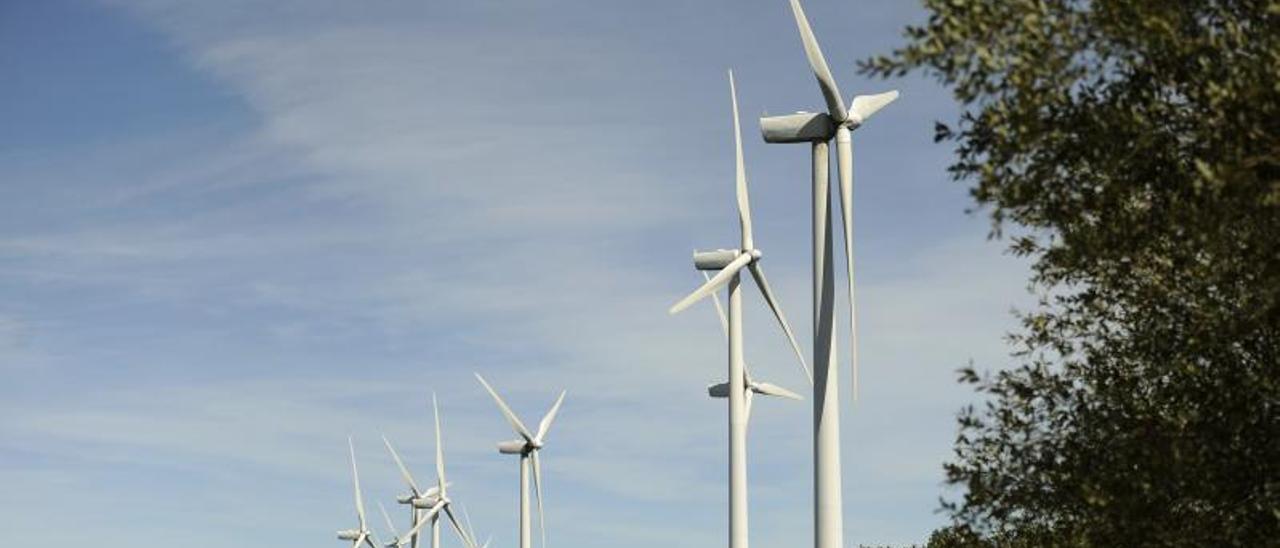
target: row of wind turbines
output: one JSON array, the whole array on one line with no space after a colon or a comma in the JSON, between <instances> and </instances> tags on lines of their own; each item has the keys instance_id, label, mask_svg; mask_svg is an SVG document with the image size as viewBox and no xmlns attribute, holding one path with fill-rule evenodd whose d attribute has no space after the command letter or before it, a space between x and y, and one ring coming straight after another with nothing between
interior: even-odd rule
<instances>
[{"instance_id":1,"label":"row of wind turbines","mask_svg":"<svg viewBox=\"0 0 1280 548\"><path fill-rule=\"evenodd\" d=\"M815 75L827 107L827 112L805 112L759 119L765 143L807 143L811 144L813 215L813 374L810 370L760 265L763 254L753 240L748 187L745 171L734 73L729 72L735 151L735 190L741 236L739 248L693 252L694 267L703 272L706 283L668 309L674 315L709 295L714 298L728 341L728 382L710 387L711 396L727 397L729 405L729 548L748 547L746 457L746 433L753 393L800 399L794 392L750 378L743 357L741 270L747 269L796 354L813 389L814 541L815 548L841 548L843 544L838 375L834 334L834 298L829 142L835 140L846 264L850 318L850 355L854 399L858 392L857 321L854 276L853 225L852 132L880 110L898 98L898 91L854 96L847 108L799 0L789 0L808 62ZM728 298L727 320L716 293L727 286ZM719 271L712 277L706 271Z\"/></svg>"},{"instance_id":2,"label":"row of wind turbines","mask_svg":"<svg viewBox=\"0 0 1280 548\"><path fill-rule=\"evenodd\" d=\"M461 509L463 521L459 520L453 509L454 502L448 495L449 482L446 478L441 422L438 404L433 393L432 403L435 426L435 484L424 490L419 486L390 441L383 435L382 440L394 460L409 491L395 498L397 503L409 507L410 525L406 533L401 536L382 503L377 502L391 536L391 542L382 543L369 525L361 490L353 440L348 438L357 524L356 528L337 531L337 539L352 542L351 548L399 548L407 544L414 548L419 547L419 537L424 527L430 525L431 548L441 547L440 523L441 513L446 517L462 544L468 548L488 548L489 540L479 545L465 509ZM476 378L494 400L505 418L520 438L514 440L499 442L497 446L499 453L519 455L519 536L521 548L531 548L531 510L529 502L529 478L531 470L535 488L543 547L546 536L542 499L542 477L539 453L566 395L563 390L540 422L536 433L530 431L482 376L476 373Z\"/></svg>"},{"instance_id":3,"label":"row of wind turbines","mask_svg":"<svg viewBox=\"0 0 1280 548\"><path fill-rule=\"evenodd\" d=\"M728 343L728 380L708 387L710 397L728 399L729 449L729 548L748 548L746 452L746 433L755 394L799 400L803 397L783 387L751 377L743 357L741 272L746 269L790 344L813 391L813 461L814 547L841 548L843 544L838 374L834 328L835 289L830 172L830 141L835 139L839 195L849 299L850 354L853 394L856 401L858 386L857 323L854 276L853 227L852 131L898 97L898 91L852 97L847 108L799 0L789 0L808 62L815 74L827 111L762 117L759 121L765 143L809 143L811 147L812 213L813 368L812 372L761 267L763 254L754 242L734 76L729 72L735 151L735 191L741 237L737 248L693 252L694 267L703 272L704 284L669 309L672 315L711 295ZM440 547L439 521L442 512L467 548L487 548L488 542L478 546L464 510L465 529L455 515L447 491L438 408L434 399L436 435L436 483L425 491L419 488L390 442L384 439L410 491L396 500L411 509L411 527L401 536L379 502L393 540L381 546L367 524L352 444L351 455L358 528L338 532L339 539L352 541L352 548L398 548L407 544L417 548L420 531L430 523L432 548ZM519 548L531 548L529 476L534 480L543 546L546 534L542 508L541 468L538 455L565 395L561 393L534 433L527 429L492 387L481 376L477 376L520 439L498 443L499 453L519 455ZM727 287L727 314L717 293Z\"/></svg>"}]
</instances>

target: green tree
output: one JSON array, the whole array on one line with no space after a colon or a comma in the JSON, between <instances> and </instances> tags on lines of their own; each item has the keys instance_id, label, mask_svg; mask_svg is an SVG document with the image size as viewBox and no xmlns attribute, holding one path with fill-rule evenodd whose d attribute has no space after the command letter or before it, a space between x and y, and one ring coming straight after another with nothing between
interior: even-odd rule
<instances>
[{"instance_id":1,"label":"green tree","mask_svg":"<svg viewBox=\"0 0 1280 548\"><path fill-rule=\"evenodd\" d=\"M1023 328L1010 335L1019 367L984 375L965 369L961 379L976 386L982 401L961 412L954 456L945 466L948 481L964 493L942 504L954 523L931 539L930 546L1280 546L1280 146L1280 0L927 0L928 21L906 29L904 47L861 63L862 72L882 77L924 72L951 88L962 109L958 120L936 126L936 137L957 147L951 175L971 185L972 197L993 220L993 237L1004 238L1014 253L1033 258L1032 287L1040 297L1040 306L1021 315Z\"/></svg>"}]
</instances>

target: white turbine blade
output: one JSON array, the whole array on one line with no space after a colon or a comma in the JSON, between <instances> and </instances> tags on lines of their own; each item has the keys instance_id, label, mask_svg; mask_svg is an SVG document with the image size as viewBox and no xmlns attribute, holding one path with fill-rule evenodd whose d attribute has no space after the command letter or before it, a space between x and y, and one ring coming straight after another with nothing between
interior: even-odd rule
<instances>
[{"instance_id":1,"label":"white turbine blade","mask_svg":"<svg viewBox=\"0 0 1280 548\"><path fill-rule=\"evenodd\" d=\"M727 317L721 302L718 296L718 292L712 292L712 297L719 319L724 334L727 341L728 335L728 328ZM710 282L710 276L706 271L702 271L705 282Z\"/></svg>"},{"instance_id":2,"label":"white turbine blade","mask_svg":"<svg viewBox=\"0 0 1280 548\"><path fill-rule=\"evenodd\" d=\"M446 482L440 418L436 396L433 391L432 398L433 411L435 421L436 455L437 486L441 497L444 498L446 491Z\"/></svg>"},{"instance_id":3,"label":"white turbine blade","mask_svg":"<svg viewBox=\"0 0 1280 548\"><path fill-rule=\"evenodd\" d=\"M381 545L381 541L377 539L376 535L371 532L366 535L364 540L369 548L385 548Z\"/></svg>"},{"instance_id":4,"label":"white turbine blade","mask_svg":"<svg viewBox=\"0 0 1280 548\"><path fill-rule=\"evenodd\" d=\"M850 355L852 366L852 399L856 402L858 398L858 390L857 325L853 244L853 193L852 170L852 142L848 139L837 139L837 145L842 221L844 234L850 311Z\"/></svg>"},{"instance_id":5,"label":"white turbine blade","mask_svg":"<svg viewBox=\"0 0 1280 548\"><path fill-rule=\"evenodd\" d=\"M385 435L382 438L402 474L402 476L410 487L415 497L421 496L421 492L407 468L394 448Z\"/></svg>"},{"instance_id":6,"label":"white turbine blade","mask_svg":"<svg viewBox=\"0 0 1280 548\"><path fill-rule=\"evenodd\" d=\"M366 521L362 497L359 480L358 471L355 460L353 439L349 436L349 445L350 457L353 474L354 495L360 528L362 530L366 529Z\"/></svg>"},{"instance_id":7,"label":"white turbine blade","mask_svg":"<svg viewBox=\"0 0 1280 548\"><path fill-rule=\"evenodd\" d=\"M353 548L359 548L361 544L363 544L367 538L367 534L362 532L357 537L353 543Z\"/></svg>"},{"instance_id":8,"label":"white turbine blade","mask_svg":"<svg viewBox=\"0 0 1280 548\"><path fill-rule=\"evenodd\" d=\"M753 398L753 391L748 388L748 389L744 391L744 419L748 424L750 420Z\"/></svg>"},{"instance_id":9,"label":"white turbine blade","mask_svg":"<svg viewBox=\"0 0 1280 548\"><path fill-rule=\"evenodd\" d=\"M789 390L774 384L766 382L759 382L752 385L753 391L766 395L786 398L796 400L803 400L804 398L798 394Z\"/></svg>"},{"instance_id":10,"label":"white turbine blade","mask_svg":"<svg viewBox=\"0 0 1280 548\"><path fill-rule=\"evenodd\" d=\"M431 521L446 504L442 501L436 504L426 513L421 516L419 520L407 533L404 537L400 538L398 542L400 546L410 542L413 537L418 534L422 527Z\"/></svg>"},{"instance_id":11,"label":"white turbine blade","mask_svg":"<svg viewBox=\"0 0 1280 548\"><path fill-rule=\"evenodd\" d=\"M798 343L787 321L768 284L762 269L758 262L751 265L750 270L757 286L784 332L797 357L806 377L812 386L813 380L812 375L806 363Z\"/></svg>"},{"instance_id":12,"label":"white turbine blade","mask_svg":"<svg viewBox=\"0 0 1280 548\"><path fill-rule=\"evenodd\" d=\"M725 285L740 270L755 258L749 253L744 252L727 265L707 282L699 288L674 305L668 310L669 314L675 314L685 309Z\"/></svg>"},{"instance_id":13,"label":"white turbine blade","mask_svg":"<svg viewBox=\"0 0 1280 548\"><path fill-rule=\"evenodd\" d=\"M736 87L732 70L729 70L729 81L731 89L731 96L735 145L735 162L736 194L740 220L741 238L741 249L746 250L754 249L752 234L752 225L750 211L749 197L746 178L736 92Z\"/></svg>"},{"instance_id":14,"label":"white turbine blade","mask_svg":"<svg viewBox=\"0 0 1280 548\"><path fill-rule=\"evenodd\" d=\"M463 529L451 510L450 506L447 505L443 508L446 514L455 531L467 547L471 548L475 548L475 543Z\"/></svg>"},{"instance_id":15,"label":"white turbine blade","mask_svg":"<svg viewBox=\"0 0 1280 548\"><path fill-rule=\"evenodd\" d=\"M854 97L850 106L852 112L860 121L864 121L881 109L891 103L899 97L899 93L896 89L888 92L872 95L864 95Z\"/></svg>"},{"instance_id":16,"label":"white turbine blade","mask_svg":"<svg viewBox=\"0 0 1280 548\"><path fill-rule=\"evenodd\" d=\"M541 548L545 548L546 544L545 517L543 509L543 501L541 475L541 470L539 454L540 450L534 450L530 456L532 461L533 475L539 519L539 524L541 536Z\"/></svg>"},{"instance_id":17,"label":"white turbine blade","mask_svg":"<svg viewBox=\"0 0 1280 548\"><path fill-rule=\"evenodd\" d=\"M494 399L506 419L516 432L527 442L531 443L536 439L513 412L505 402L487 382L476 372L476 377Z\"/></svg>"},{"instance_id":18,"label":"white turbine blade","mask_svg":"<svg viewBox=\"0 0 1280 548\"><path fill-rule=\"evenodd\" d=\"M840 92L825 60L805 14L798 0L791 0L790 4L798 26L807 58L819 83L828 108L828 114L838 123L845 121L848 117Z\"/></svg>"},{"instance_id":19,"label":"white turbine blade","mask_svg":"<svg viewBox=\"0 0 1280 548\"><path fill-rule=\"evenodd\" d=\"M462 511L467 528L467 532L474 543L476 536L468 513L465 506L460 506Z\"/></svg>"},{"instance_id":20,"label":"white turbine blade","mask_svg":"<svg viewBox=\"0 0 1280 548\"><path fill-rule=\"evenodd\" d=\"M540 422L538 430L535 438L538 443L542 443L560 408L567 391L562 390L554 404Z\"/></svg>"},{"instance_id":21,"label":"white turbine blade","mask_svg":"<svg viewBox=\"0 0 1280 548\"><path fill-rule=\"evenodd\" d=\"M398 540L400 536L393 523L393 521L390 517L381 501L378 501L377 505L384 518L389 530L392 534L394 538Z\"/></svg>"}]
</instances>

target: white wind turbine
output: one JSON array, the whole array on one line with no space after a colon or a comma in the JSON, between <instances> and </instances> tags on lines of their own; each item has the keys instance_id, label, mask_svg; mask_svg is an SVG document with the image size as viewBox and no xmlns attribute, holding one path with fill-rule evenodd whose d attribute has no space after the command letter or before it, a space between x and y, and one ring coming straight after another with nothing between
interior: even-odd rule
<instances>
[{"instance_id":1,"label":"white wind turbine","mask_svg":"<svg viewBox=\"0 0 1280 548\"><path fill-rule=\"evenodd\" d=\"M536 435L530 432L491 386L477 372L476 377L495 401L506 419L521 439L501 442L497 446L500 453L507 454L518 454L520 458L520 487L519 528L520 548L531 548L531 531L528 480L530 464L532 464L532 474L536 492L543 548L546 544L545 520L543 509L539 452L543 448L548 431L556 416L565 396L566 392L562 391L551 408L541 420Z\"/></svg>"},{"instance_id":2,"label":"white wind turbine","mask_svg":"<svg viewBox=\"0 0 1280 548\"><path fill-rule=\"evenodd\" d=\"M398 539L398 545L407 542L414 548L418 547L420 524L428 520L423 514L424 510L428 511L435 507L439 499L439 486L432 486L424 491L419 488L401 459L397 452L384 434L382 440L393 457L410 491L408 495L397 496L397 503L409 506L411 513L410 528L414 533L402 539Z\"/></svg>"},{"instance_id":3,"label":"white wind turbine","mask_svg":"<svg viewBox=\"0 0 1280 548\"><path fill-rule=\"evenodd\" d=\"M744 382L744 419L749 425L754 395L758 394L766 396L781 397L796 400L803 400L802 396L775 384L753 379L744 360L743 368ZM727 341L729 332L728 322L722 305L717 293L712 292L712 297L723 332ZM707 386L709 396L713 398L728 398L730 391L730 383L725 382ZM703 270L702 275L706 281L710 282L710 276Z\"/></svg>"},{"instance_id":4,"label":"white wind turbine","mask_svg":"<svg viewBox=\"0 0 1280 548\"><path fill-rule=\"evenodd\" d=\"M729 348L728 386L727 393L729 401L729 465L730 486L729 547L743 548L747 547L748 531L747 527L746 460L745 439L747 422L746 403L752 392L747 386L745 368L742 357L742 338L740 270L748 268L761 293L787 337L808 378L809 372L794 336L768 284L759 262L763 253L753 245L749 200L743 157L735 86L732 71L729 75L735 139L736 173L736 193L741 233L741 248L694 253L694 266L700 270L721 270L702 286L670 308L669 313L675 314L728 284L729 306L727 325Z\"/></svg>"},{"instance_id":5,"label":"white wind turbine","mask_svg":"<svg viewBox=\"0 0 1280 548\"><path fill-rule=\"evenodd\" d=\"M812 143L813 203L813 223L814 375L815 546L819 548L837 548L842 546L842 515L840 453L838 371L835 366L834 323L834 295L831 236L828 142L834 137L837 145L837 157L850 306L851 359L854 399L858 392L858 372L852 236L852 154L851 131L859 127L872 115L898 97L898 91L855 97L847 109L802 8L798 0L789 0L800 33L807 58L818 81L827 106L827 113L806 113L760 118L764 141L771 143Z\"/></svg>"},{"instance_id":6,"label":"white wind turbine","mask_svg":"<svg viewBox=\"0 0 1280 548\"><path fill-rule=\"evenodd\" d=\"M367 524L359 481L358 471L355 459L353 441L349 438L350 461L352 466L355 503L358 521L357 529L342 530L337 532L337 539L342 540L352 541L352 548L359 548L363 544L367 544L369 548L381 548L376 538Z\"/></svg>"},{"instance_id":7,"label":"white wind turbine","mask_svg":"<svg viewBox=\"0 0 1280 548\"><path fill-rule=\"evenodd\" d=\"M415 540L422 527L429 522L432 530L432 548L440 548L439 514L442 510L448 518L456 533L465 545L470 548L476 548L474 541L462 527L452 511L452 501L447 494L448 484L445 474L440 418L436 398L433 393L432 400L435 422L437 484L425 492L421 491L396 451L387 439L383 438L413 495L409 500L414 509L414 524L404 538L399 539L400 546ZM416 511L420 508L429 508L426 513L421 515ZM403 501L407 497L401 497L397 500Z\"/></svg>"}]
</instances>

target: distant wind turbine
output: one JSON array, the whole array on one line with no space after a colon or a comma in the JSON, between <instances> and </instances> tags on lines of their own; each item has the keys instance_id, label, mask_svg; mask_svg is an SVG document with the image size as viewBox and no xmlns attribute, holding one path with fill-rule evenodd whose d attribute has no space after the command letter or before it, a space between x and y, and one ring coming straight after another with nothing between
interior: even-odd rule
<instances>
[{"instance_id":1,"label":"distant wind turbine","mask_svg":"<svg viewBox=\"0 0 1280 548\"><path fill-rule=\"evenodd\" d=\"M382 548L373 533L368 527L365 514L363 500L360 488L359 477L355 459L353 440L349 437L350 462L352 467L355 504L358 521L357 529L342 530L337 532L337 539L342 540L352 541L352 548L359 548L363 544L367 544L369 548Z\"/></svg>"},{"instance_id":2,"label":"distant wind turbine","mask_svg":"<svg viewBox=\"0 0 1280 548\"><path fill-rule=\"evenodd\" d=\"M762 252L756 248L753 241L749 199L743 156L735 84L731 70L729 74L735 143L736 177L736 193L741 237L740 248L694 253L694 266L700 270L720 270L717 274L707 280L705 284L670 308L669 313L678 313L699 300L713 294L727 283L729 296L727 327L728 342L729 456L730 495L729 548L745 548L748 544L746 462L745 436L747 423L746 406L749 396L743 359L742 322L742 297L740 289L740 270L747 268L791 345L808 378L809 372L798 344L768 284L760 263Z\"/></svg>"},{"instance_id":3,"label":"distant wind turbine","mask_svg":"<svg viewBox=\"0 0 1280 548\"><path fill-rule=\"evenodd\" d=\"M410 494L397 497L397 503L409 506L411 514L410 528L414 533L402 539L398 539L398 544L404 544L404 540L411 544L411 548L418 548L418 525L428 520L422 512L432 509L438 501L439 491L437 486L433 486L424 491L419 488L397 452L385 435L382 438L397 465L403 478L410 489Z\"/></svg>"},{"instance_id":4,"label":"distant wind turbine","mask_svg":"<svg viewBox=\"0 0 1280 548\"><path fill-rule=\"evenodd\" d=\"M497 445L499 452L505 454L516 454L520 456L520 489L519 528L520 548L531 548L531 534L528 480L530 463L532 466L532 473L536 492L543 548L546 544L545 519L543 509L541 471L539 452L543 448L546 436L555 418L567 392L562 391L551 408L541 420L536 434L530 432L491 386L477 372L476 377L496 402L503 415L521 439L501 442Z\"/></svg>"},{"instance_id":5,"label":"distant wind turbine","mask_svg":"<svg viewBox=\"0 0 1280 548\"><path fill-rule=\"evenodd\" d=\"M437 484L421 496L412 500L414 507L429 507L428 511L419 518L415 510L416 522L407 534L407 538L400 539L401 545L416 537L423 526L430 521L432 528L432 548L440 548L439 514L442 510L448 518L455 532L467 547L476 548L474 541L462 527L451 509L452 501L447 494L447 488L450 483L446 481L440 418L436 397L433 393L432 402L435 420ZM396 451L384 437L384 441L392 454L405 480L415 494L420 492L407 469Z\"/></svg>"}]
</instances>

